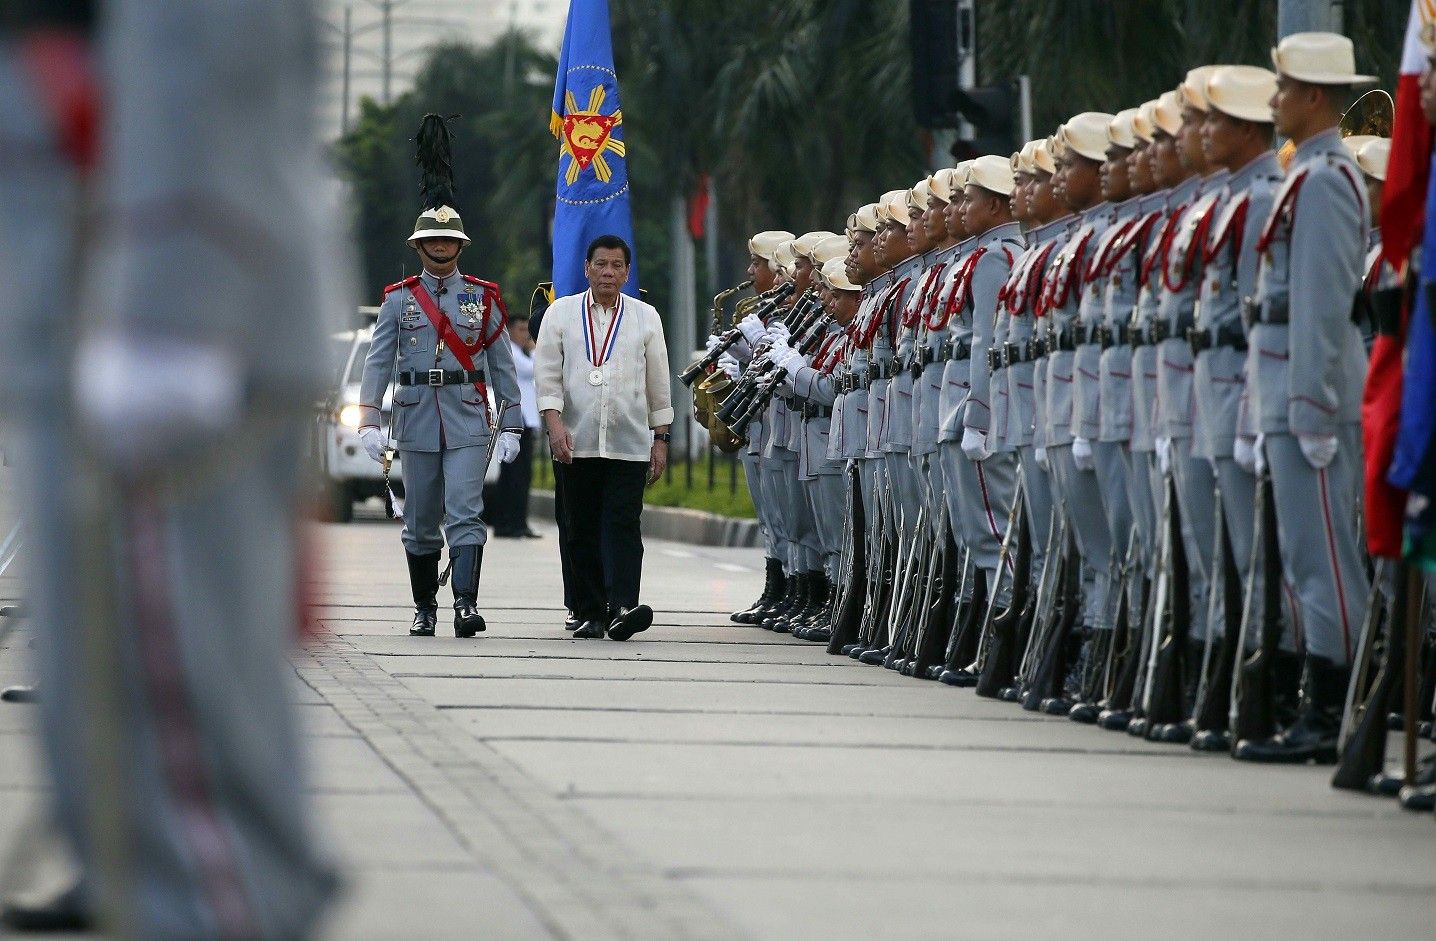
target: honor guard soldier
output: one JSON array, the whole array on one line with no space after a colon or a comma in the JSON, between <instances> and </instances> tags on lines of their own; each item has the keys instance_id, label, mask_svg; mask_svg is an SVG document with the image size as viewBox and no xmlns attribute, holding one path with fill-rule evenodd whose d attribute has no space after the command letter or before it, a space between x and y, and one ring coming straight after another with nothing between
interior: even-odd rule
<instances>
[{"instance_id":1,"label":"honor guard soldier","mask_svg":"<svg viewBox=\"0 0 1436 941\"><path fill-rule=\"evenodd\" d=\"M1254 66L1222 66L1206 78L1205 95L1208 106L1202 130L1202 147L1208 165L1228 171L1203 246L1203 275L1194 325L1187 336L1194 361L1194 419L1191 456L1213 468L1228 547L1239 572L1245 572L1253 550L1256 482L1249 443L1237 437L1239 409L1246 385L1247 338L1240 301L1255 294L1258 262L1255 245L1281 182L1282 172L1272 147L1270 100L1276 91L1276 75ZM1240 613L1225 610L1225 593L1214 588L1208 650L1221 650L1226 633L1239 623ZM1210 728L1197 723L1191 745L1200 750L1227 751L1230 747L1225 724L1226 709ZM1248 590L1261 597L1260 570ZM1287 664L1294 663L1294 653L1283 650L1276 655ZM1214 574L1224 563L1220 556L1210 559Z\"/></svg>"},{"instance_id":2,"label":"honor guard soldier","mask_svg":"<svg viewBox=\"0 0 1436 941\"><path fill-rule=\"evenodd\" d=\"M1094 281L1089 280L1090 266L1103 234L1113 221L1112 207L1101 201L1100 171L1107 158L1111 113L1085 112L1072 117L1057 132L1063 150L1058 163L1057 186L1061 198L1076 215L1076 227L1056 256L1043 298L1047 328L1046 446L1052 481L1082 558L1083 635L1093 630L1110 631L1112 624L1107 603L1112 545L1094 471L1090 469L1090 454L1074 453L1074 381L1078 345L1089 346L1081 321L1093 321L1094 315L1083 316L1083 307L1100 307L1102 301Z\"/></svg>"},{"instance_id":3,"label":"honor guard soldier","mask_svg":"<svg viewBox=\"0 0 1436 941\"><path fill-rule=\"evenodd\" d=\"M1370 590L1353 520L1359 517L1361 389L1367 367L1361 337L1351 318L1352 301L1362 282L1370 212L1360 170L1342 145L1337 126L1353 86L1373 80L1355 72L1352 41L1334 33L1297 33L1284 38L1271 54L1278 77L1272 108L1277 132L1297 145L1288 171L1254 247L1261 257L1248 352L1248 402L1261 437L1256 445L1271 471L1283 567L1294 583L1304 632L1306 681L1297 720L1270 739L1238 742L1233 752L1238 759L1273 762L1334 762L1350 662Z\"/></svg>"},{"instance_id":4,"label":"honor guard soldier","mask_svg":"<svg viewBox=\"0 0 1436 941\"><path fill-rule=\"evenodd\" d=\"M454 191L449 169L449 133L441 117L426 114L417 137L423 179L422 208L408 241L420 258L424 272L386 287L363 373L360 402L365 413L359 433L371 458L382 462L391 446L399 452L405 492L403 536L415 609L410 635L433 636L436 629L440 555L447 541L454 599L454 632L467 639L486 629L476 604L486 530L482 517L484 477L493 447L506 464L516 458L523 427L518 385L510 347L504 338L507 319L498 284L459 273L457 260L470 240L452 203ZM381 404L393 381L391 442L381 428ZM491 384L497 401L491 408L486 391Z\"/></svg>"},{"instance_id":5,"label":"honor guard soldier","mask_svg":"<svg viewBox=\"0 0 1436 941\"><path fill-rule=\"evenodd\" d=\"M960 203L963 227L971 239L946 298L956 327L950 335L951 362L964 373L965 396L956 417L961 436L943 446L944 478L952 521L975 569L986 582L987 593L998 592L998 609L1007 606L1011 581L998 578L999 551L1015 491L1017 460L1014 451L999 447L992 420L994 392L992 362L986 351L992 346L999 293L1009 277L1018 252L1022 250L1020 229L1012 218L1010 201L1015 182L1010 157L986 155L971 162Z\"/></svg>"},{"instance_id":6,"label":"honor guard soldier","mask_svg":"<svg viewBox=\"0 0 1436 941\"><path fill-rule=\"evenodd\" d=\"M791 592L795 587L788 584L787 545L779 509L764 487L762 472L762 446L765 433L765 422L760 416L750 423L747 430L747 440L740 452L740 459L764 540L765 552L765 588L759 599L746 609L734 613L730 618L738 623L759 624L781 600L791 600ZM777 285L778 269L771 259L779 244L794 237L787 231L763 231L752 236L748 241L749 263L747 271L756 295L766 294ZM756 313L750 312L737 324L744 340L730 349L735 361L729 368L740 367L752 359L754 349L767 335L766 326Z\"/></svg>"}]
</instances>

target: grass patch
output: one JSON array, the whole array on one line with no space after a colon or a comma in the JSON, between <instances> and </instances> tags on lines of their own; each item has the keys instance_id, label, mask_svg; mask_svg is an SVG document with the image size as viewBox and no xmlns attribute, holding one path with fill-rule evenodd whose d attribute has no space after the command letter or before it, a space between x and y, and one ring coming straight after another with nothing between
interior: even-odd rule
<instances>
[{"instance_id":1,"label":"grass patch","mask_svg":"<svg viewBox=\"0 0 1436 941\"><path fill-rule=\"evenodd\" d=\"M712 487L709 486L709 468L706 460L701 459L692 463L690 486L687 467L681 462L671 466L665 476L645 490L645 505L694 509L738 518L755 518L755 512L742 468L726 458L719 458L714 461ZM553 487L553 466L548 460L535 460L534 486L549 489Z\"/></svg>"}]
</instances>

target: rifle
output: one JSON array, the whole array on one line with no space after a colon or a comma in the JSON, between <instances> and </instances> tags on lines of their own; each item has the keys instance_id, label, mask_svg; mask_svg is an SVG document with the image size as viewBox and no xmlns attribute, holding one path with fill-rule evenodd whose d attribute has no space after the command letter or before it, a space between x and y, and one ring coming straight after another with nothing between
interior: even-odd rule
<instances>
[{"instance_id":1,"label":"rifle","mask_svg":"<svg viewBox=\"0 0 1436 941\"><path fill-rule=\"evenodd\" d=\"M1068 717L1086 723L1096 723L1128 705L1135 685L1137 650L1140 646L1140 636L1134 622L1140 626L1140 616L1132 618L1134 570L1140 566L1140 536L1134 527L1129 537L1128 546L1122 561L1117 567L1115 610L1113 633L1106 660L1100 700L1090 704L1092 708L1080 712L1075 709Z\"/></svg>"},{"instance_id":2,"label":"rifle","mask_svg":"<svg viewBox=\"0 0 1436 941\"><path fill-rule=\"evenodd\" d=\"M1382 578L1375 579L1363 623L1355 665L1352 671L1339 742L1340 759L1331 783L1334 788L1365 791L1373 778L1384 770L1388 730L1388 718L1404 685L1406 650L1406 621L1408 613L1410 569L1403 561L1397 563L1393 596L1386 599ZM1374 678L1371 674L1373 663L1379 659L1380 667ZM1389 619L1384 616L1388 599L1392 609Z\"/></svg>"},{"instance_id":3,"label":"rifle","mask_svg":"<svg viewBox=\"0 0 1436 941\"><path fill-rule=\"evenodd\" d=\"M1050 600L1042 623L1035 627L1028 651L1031 674L1020 705L1027 711L1054 709L1061 702L1067 640L1078 618L1081 572L1077 549L1065 515L1059 512L1055 552L1048 562L1054 576L1048 588Z\"/></svg>"},{"instance_id":4,"label":"rifle","mask_svg":"<svg viewBox=\"0 0 1436 941\"><path fill-rule=\"evenodd\" d=\"M1232 676L1239 656L1240 610L1242 599L1240 578L1222 507L1222 494L1219 487L1216 493L1216 558L1220 559L1220 587L1212 590L1213 608L1217 599L1221 599L1223 614L1223 632L1220 646L1214 651L1209 636L1193 718L1193 747L1202 750L1225 750L1229 747L1228 722ZM1213 616L1209 621L1214 627L1217 621Z\"/></svg>"},{"instance_id":5,"label":"rifle","mask_svg":"<svg viewBox=\"0 0 1436 941\"><path fill-rule=\"evenodd\" d=\"M936 573L932 587L933 601L924 613L924 620L914 644L913 658L903 674L926 679L936 678L929 674L935 665L941 673L941 658L947 636L937 628L948 625L951 614L952 603L956 595L960 554L953 534L945 501L939 511L941 543L934 566Z\"/></svg>"},{"instance_id":6,"label":"rifle","mask_svg":"<svg viewBox=\"0 0 1436 941\"><path fill-rule=\"evenodd\" d=\"M861 620L862 604L867 598L869 584L865 550L866 530L860 478L855 464L851 464L844 470L848 483L849 509L845 531L847 542L845 549L845 576L827 650L830 655L839 655L845 646L855 641Z\"/></svg>"},{"instance_id":7,"label":"rifle","mask_svg":"<svg viewBox=\"0 0 1436 941\"><path fill-rule=\"evenodd\" d=\"M1018 627L1027 602L1028 582L1030 574L1032 541L1025 518L1023 477L1019 466L1014 502L999 558L999 578L1011 558L1012 580L1011 600L1007 608L991 620L985 635L990 637L985 649L979 653L980 669L974 694L986 698L999 698L1003 688L1011 685L1015 672L1014 660Z\"/></svg>"},{"instance_id":8,"label":"rifle","mask_svg":"<svg viewBox=\"0 0 1436 941\"><path fill-rule=\"evenodd\" d=\"M1239 741L1264 739L1276 733L1274 664L1282 631L1280 592L1283 574L1270 469L1265 467L1259 477L1255 511L1258 533L1253 545L1260 545L1261 592L1259 598L1249 596L1243 610L1241 652L1248 650L1247 638L1254 625L1254 608L1259 602L1260 632L1256 649L1234 673L1230 722L1233 746Z\"/></svg>"},{"instance_id":9,"label":"rifle","mask_svg":"<svg viewBox=\"0 0 1436 941\"><path fill-rule=\"evenodd\" d=\"M1047 636L1058 613L1056 608L1057 584L1062 574L1063 555L1058 548L1060 542L1066 539L1063 516L1055 502L1049 517L1043 565L1033 604L1034 611L1025 642L1020 648L1023 652L1019 664L1018 675L1011 695L1012 701L1024 701L1035 676ZM1010 698L1005 691L1004 698Z\"/></svg>"},{"instance_id":10,"label":"rifle","mask_svg":"<svg viewBox=\"0 0 1436 941\"><path fill-rule=\"evenodd\" d=\"M1185 545L1180 526L1180 512L1174 475L1168 474L1165 481L1164 494L1165 550L1163 554L1164 610L1167 614L1167 628L1154 653L1153 666L1148 678L1145 712L1148 723L1147 737L1152 740L1174 741L1169 730L1163 730L1162 726L1179 725L1186 717L1184 690L1185 650L1190 631L1190 590Z\"/></svg>"}]
</instances>

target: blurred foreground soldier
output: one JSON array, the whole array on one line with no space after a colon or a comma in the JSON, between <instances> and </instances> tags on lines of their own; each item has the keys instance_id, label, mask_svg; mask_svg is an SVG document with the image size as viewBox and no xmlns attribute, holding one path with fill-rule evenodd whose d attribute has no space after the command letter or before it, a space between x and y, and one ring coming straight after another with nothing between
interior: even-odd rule
<instances>
[{"instance_id":1,"label":"blurred foreground soldier","mask_svg":"<svg viewBox=\"0 0 1436 941\"><path fill-rule=\"evenodd\" d=\"M1260 433L1257 450L1270 467L1279 528L1283 567L1294 583L1306 645L1306 678L1299 715L1293 724L1269 740L1239 742L1233 753L1238 759L1271 762L1334 762L1350 662L1370 590L1356 531L1361 473L1359 410L1366 365L1361 337L1349 314L1362 280L1369 214L1362 174L1341 141L1337 127L1353 86L1372 79L1356 74L1351 40L1332 33L1302 33L1285 37L1271 55L1279 77L1272 107L1277 132L1296 143L1296 151L1256 245L1261 258L1248 363L1248 402Z\"/></svg>"},{"instance_id":2,"label":"blurred foreground soldier","mask_svg":"<svg viewBox=\"0 0 1436 941\"><path fill-rule=\"evenodd\" d=\"M361 437L370 457L382 462L391 446L401 452L405 490L403 539L415 609L410 635L434 636L436 628L440 554L447 540L454 598L454 633L467 639L486 629L477 607L477 594L487 530L482 519L484 477L495 442L501 461L508 464L518 456L523 428L520 395L510 346L505 337L506 311L497 284L458 272L458 258L469 240L453 207L454 188L449 163L449 132L441 117L426 114L417 136L423 206L408 241L420 258L424 272L386 287L365 366L361 389ZM391 442L381 428L381 404L392 379L395 383ZM492 417L486 388L492 382L499 414Z\"/></svg>"},{"instance_id":3,"label":"blurred foreground soldier","mask_svg":"<svg viewBox=\"0 0 1436 941\"><path fill-rule=\"evenodd\" d=\"M315 367L325 312L341 306L331 215L295 206L323 185L312 127L315 47L310 4L288 0L201 0L176 7L117 0L104 9L103 84L93 79L88 4L7 5L0 19L0 258L6 291L0 303L5 404L21 431L29 490L26 506L35 560L29 599L39 638L40 730L53 786L54 815L84 873L77 889L51 905L6 907L4 922L22 930L80 929L97 920L116 937L150 940L307 938L336 881L312 845L284 652L298 634L306 566L300 547L304 423L324 372ZM101 138L96 110L102 99L109 109ZM37 276L59 263L66 277Z\"/></svg>"},{"instance_id":4,"label":"blurred foreground soldier","mask_svg":"<svg viewBox=\"0 0 1436 941\"><path fill-rule=\"evenodd\" d=\"M535 376L539 410L546 426L559 486L564 490L575 615L581 620L575 638L626 640L651 626L652 609L638 603L643 549L640 521L644 486L657 480L666 466L673 414L666 348L659 314L651 305L620 293L631 269L631 249L620 237L605 234L587 247L585 269L589 291L557 299L550 308L536 352Z\"/></svg>"}]
</instances>

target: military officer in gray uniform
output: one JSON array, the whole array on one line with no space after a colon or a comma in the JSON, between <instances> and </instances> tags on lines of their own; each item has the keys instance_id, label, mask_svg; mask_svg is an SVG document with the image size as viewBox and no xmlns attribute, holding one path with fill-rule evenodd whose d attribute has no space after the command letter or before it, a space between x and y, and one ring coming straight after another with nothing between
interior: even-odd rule
<instances>
[{"instance_id":1,"label":"military officer in gray uniform","mask_svg":"<svg viewBox=\"0 0 1436 941\"><path fill-rule=\"evenodd\" d=\"M1112 625L1107 605L1112 544L1094 472L1086 462L1079 467L1073 445L1075 353L1080 337L1083 306L1101 305L1095 283L1089 279L1090 265L1102 235L1112 223L1112 207L1100 201L1100 169L1106 158L1112 114L1084 111L1065 122L1058 135L1063 148L1057 178L1061 197L1081 221L1055 257L1044 298L1048 335L1046 406L1047 441L1045 445L1055 491L1072 528L1083 565L1083 627L1108 631Z\"/></svg>"},{"instance_id":2,"label":"military officer in gray uniform","mask_svg":"<svg viewBox=\"0 0 1436 941\"><path fill-rule=\"evenodd\" d=\"M1193 355L1187 335L1193 325L1205 262L1205 240L1213 222L1228 174L1224 168L1208 166L1200 141L1206 116L1205 80L1217 66L1203 66L1190 71L1178 89L1183 101L1183 121L1175 142L1181 162L1198 180L1188 203L1175 216L1159 269L1162 287L1157 323L1161 338L1157 351L1158 395L1158 428L1156 451L1160 470L1173 478L1185 546L1191 598L1191 625L1186 656L1189 663L1196 663L1208 635L1208 591L1214 569L1215 481L1210 463L1191 454L1196 410L1193 391Z\"/></svg>"},{"instance_id":3,"label":"military officer in gray uniform","mask_svg":"<svg viewBox=\"0 0 1436 941\"><path fill-rule=\"evenodd\" d=\"M983 572L990 591L997 591L996 604L1003 609L1010 599L1011 581L998 579L999 552L1015 492L1017 460L1013 451L999 449L993 433L992 408L994 387L988 349L992 344L1000 289L1006 282L1021 246L1019 225L1011 219L1010 197L1015 184L1010 158L987 154L971 162L962 198L963 225L973 240L953 282L948 303L956 309L950 341L955 367L965 371L965 394L956 417L961 436L943 445L944 479L949 496L949 508L974 568Z\"/></svg>"},{"instance_id":4,"label":"military officer in gray uniform","mask_svg":"<svg viewBox=\"0 0 1436 941\"><path fill-rule=\"evenodd\" d=\"M1229 171L1203 246L1205 261L1195 324L1188 338L1194 357L1194 418L1192 456L1211 465L1215 474L1227 538L1239 572L1247 572L1253 549L1256 482L1250 438L1241 443L1248 453L1242 463L1236 459L1238 415L1246 383L1247 342L1241 300L1255 294L1258 262L1255 247L1283 175L1272 146L1270 101L1276 90L1276 76L1265 69L1249 66L1222 66L1208 75L1204 92L1208 106L1202 132L1203 151L1209 163ZM1209 645L1214 650L1237 613L1225 611L1223 592L1213 590ZM1192 747L1204 750L1227 750L1231 745L1224 730L1196 728ZM1276 655L1288 664L1294 662L1294 637L1283 636L1284 650ZM1251 593L1261 597L1260 567L1252 571Z\"/></svg>"},{"instance_id":5,"label":"military officer in gray uniform","mask_svg":"<svg viewBox=\"0 0 1436 941\"><path fill-rule=\"evenodd\" d=\"M425 201L408 241L420 258L423 273L386 287L361 380L361 438L370 456L381 462L390 446L400 453L405 492L403 538L415 611L410 631L413 636L435 635L441 549L447 541L454 599L455 636L469 639L486 628L476 601L487 531L482 518L483 490L491 433L498 433L497 454L506 464L516 458L523 425L517 380L509 344L504 340L507 317L497 284L459 273L458 258L469 241L458 213L451 206L453 187L437 167L426 167ZM425 144L431 139L448 137L440 117L428 114L419 133L421 156L432 151ZM394 441L387 441L380 406L392 381L395 385L392 398ZM486 397L489 385L495 394L495 416Z\"/></svg>"},{"instance_id":6,"label":"military officer in gray uniform","mask_svg":"<svg viewBox=\"0 0 1436 941\"><path fill-rule=\"evenodd\" d=\"M334 207L294 203L323 190L319 145L312 125L318 53L310 4L283 0L196 0L181 7L113 0L100 11L79 3L8 4L0 17L0 269L6 289L0 303L4 409L16 423L32 570L26 608L36 627L40 732L51 780L54 816L83 873L80 887L51 905L6 905L5 928L76 931L102 921L109 935L133 939L290 939L310 937L337 880L314 843L285 653L300 634L305 568L299 537L306 488L301 466L308 405L322 392L321 339L348 307ZM259 312L282 312L284 342L276 342L276 318Z\"/></svg>"},{"instance_id":7,"label":"military officer in gray uniform","mask_svg":"<svg viewBox=\"0 0 1436 941\"><path fill-rule=\"evenodd\" d=\"M1294 142L1297 148L1254 248L1261 256L1247 369L1248 404L1260 434L1257 448L1270 467L1284 568L1294 584L1304 629L1307 679L1297 720L1270 740L1239 742L1233 751L1237 759L1278 762L1334 762L1350 662L1368 599L1369 585L1353 519L1358 519L1362 463L1359 419L1366 358L1360 335L1350 315L1353 299L1361 285L1369 219L1368 195L1359 169L1341 142L1337 126L1352 86L1372 80L1356 73L1351 40L1332 33L1297 33L1284 38L1271 55L1279 78L1272 106L1276 131Z\"/></svg>"}]
</instances>

